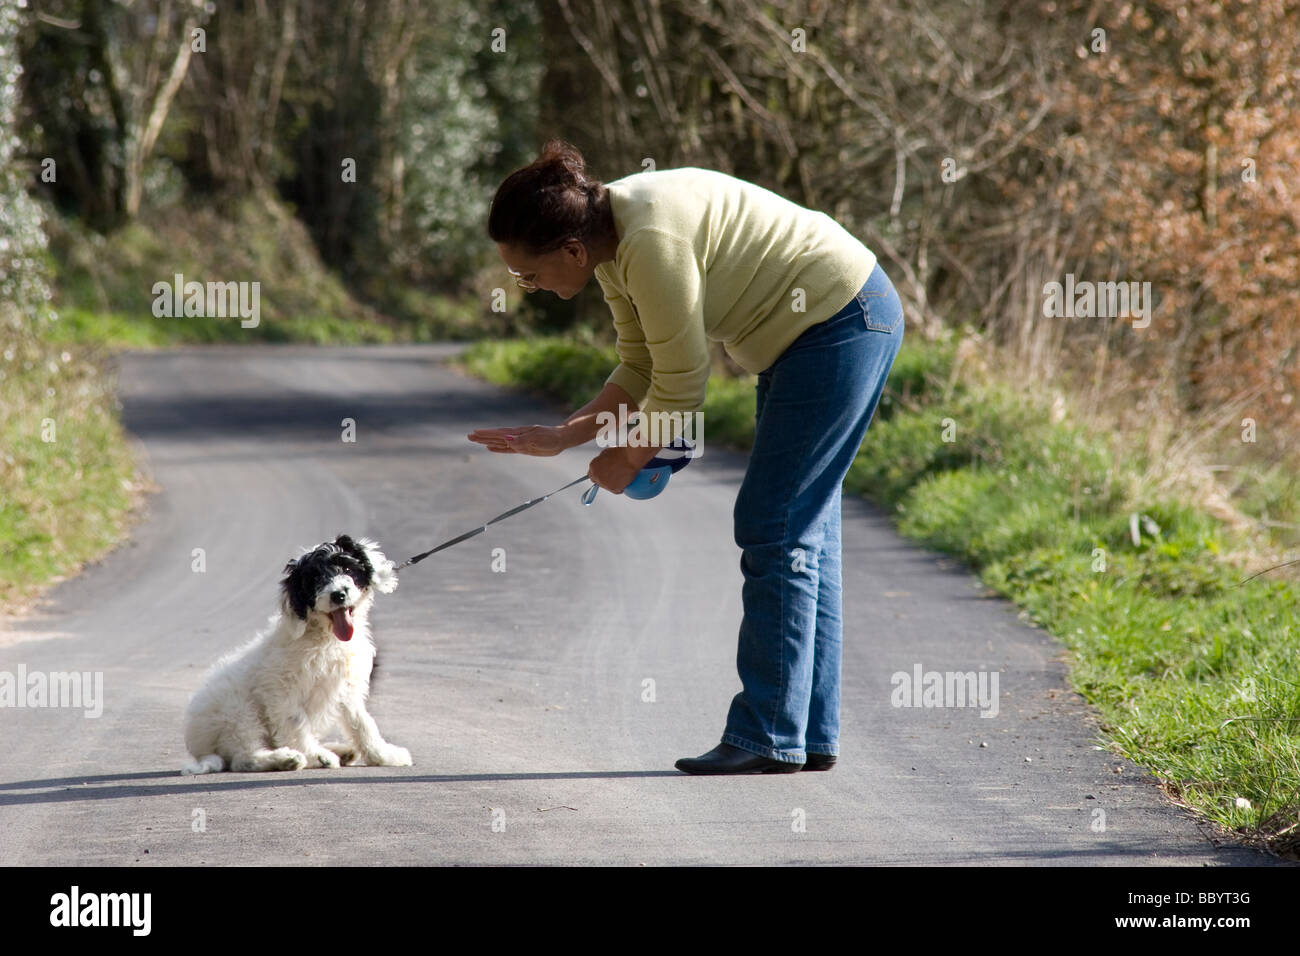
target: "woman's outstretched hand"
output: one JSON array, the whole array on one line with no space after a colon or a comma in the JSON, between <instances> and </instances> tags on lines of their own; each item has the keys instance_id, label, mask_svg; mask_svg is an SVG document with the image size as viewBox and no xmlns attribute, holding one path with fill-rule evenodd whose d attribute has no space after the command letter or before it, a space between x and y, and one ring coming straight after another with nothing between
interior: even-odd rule
<instances>
[{"instance_id":1,"label":"woman's outstretched hand","mask_svg":"<svg viewBox=\"0 0 1300 956\"><path fill-rule=\"evenodd\" d=\"M485 445L494 452L527 454L537 456L554 456L567 448L560 429L553 426L532 425L528 426L477 429L467 435L470 441Z\"/></svg>"}]
</instances>

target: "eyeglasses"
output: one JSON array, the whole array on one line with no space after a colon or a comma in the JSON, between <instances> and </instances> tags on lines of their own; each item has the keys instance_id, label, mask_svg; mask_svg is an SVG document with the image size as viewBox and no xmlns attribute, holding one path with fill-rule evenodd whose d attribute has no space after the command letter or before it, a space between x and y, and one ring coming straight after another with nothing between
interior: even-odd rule
<instances>
[{"instance_id":1,"label":"eyeglasses","mask_svg":"<svg viewBox=\"0 0 1300 956\"><path fill-rule=\"evenodd\" d=\"M510 269L506 269L510 274L515 277L516 284L526 292L530 292L537 291L538 287L531 279L524 279L523 274Z\"/></svg>"}]
</instances>

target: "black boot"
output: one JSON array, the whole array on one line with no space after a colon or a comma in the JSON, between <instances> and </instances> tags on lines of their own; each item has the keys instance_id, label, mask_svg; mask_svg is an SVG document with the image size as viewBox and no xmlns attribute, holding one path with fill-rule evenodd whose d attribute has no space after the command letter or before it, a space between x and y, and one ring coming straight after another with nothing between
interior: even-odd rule
<instances>
[{"instance_id":1,"label":"black boot","mask_svg":"<svg viewBox=\"0 0 1300 956\"><path fill-rule=\"evenodd\" d=\"M837 757L833 755L829 755L813 753L808 753L806 762L802 768L805 771L821 771L830 770L836 763Z\"/></svg>"},{"instance_id":2,"label":"black boot","mask_svg":"<svg viewBox=\"0 0 1300 956\"><path fill-rule=\"evenodd\" d=\"M772 759L749 752L725 743L721 743L711 751L699 757L679 759L675 764L676 768L690 774L713 774L790 773L799 771L804 765Z\"/></svg>"}]
</instances>

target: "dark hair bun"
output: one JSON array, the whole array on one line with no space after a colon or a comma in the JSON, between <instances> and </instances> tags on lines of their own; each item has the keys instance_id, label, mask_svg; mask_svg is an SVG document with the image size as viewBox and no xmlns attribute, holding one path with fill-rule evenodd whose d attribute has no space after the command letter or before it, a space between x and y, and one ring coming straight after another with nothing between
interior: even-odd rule
<instances>
[{"instance_id":1,"label":"dark hair bun","mask_svg":"<svg viewBox=\"0 0 1300 956\"><path fill-rule=\"evenodd\" d=\"M573 238L588 240L594 235L613 233L613 224L608 209L604 207L604 184L588 175L586 161L578 148L562 139L553 138L544 142L540 155L533 163L511 174L496 191L488 217L488 234L493 241L523 246L535 255L547 253Z\"/></svg>"},{"instance_id":2,"label":"dark hair bun","mask_svg":"<svg viewBox=\"0 0 1300 956\"><path fill-rule=\"evenodd\" d=\"M536 165L542 165L554 170L557 175L557 181L567 184L574 184L584 189L589 185L586 175L586 161L578 149L564 140L552 139L545 143Z\"/></svg>"}]
</instances>

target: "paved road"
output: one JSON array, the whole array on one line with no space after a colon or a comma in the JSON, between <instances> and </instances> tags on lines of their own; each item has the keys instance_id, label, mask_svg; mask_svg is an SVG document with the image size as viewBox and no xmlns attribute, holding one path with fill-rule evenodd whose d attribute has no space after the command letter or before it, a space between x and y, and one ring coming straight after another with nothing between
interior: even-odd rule
<instances>
[{"instance_id":1,"label":"paved road","mask_svg":"<svg viewBox=\"0 0 1300 956\"><path fill-rule=\"evenodd\" d=\"M458 375L441 362L455 347L344 348L227 347L122 355L119 381L125 420L160 491L124 546L57 589L43 612L0 633L0 672L102 672L103 715L53 708L0 709L0 864L704 863L1055 864L1263 864L1273 859L1250 849L1221 846L1135 767L1097 748L1092 717L1066 686L1058 645L982 592L971 574L898 538L883 515L860 501L845 501L845 640L842 760L832 773L706 778L678 774L672 762L713 747L738 681L734 668L741 577L729 522L745 459L711 448L660 499L640 503L602 492L590 509L580 505L582 484L404 572L396 593L379 598L372 619L381 653L371 708L386 738L412 750L414 767L182 777L181 712L209 663L259 629L274 609L279 568L302 547L344 532L372 536L398 561L584 473L595 446L546 459L495 455L464 439L473 427L560 420L567 412ZM919 666L931 671L999 671L999 714L983 719L976 708L894 708L890 675ZM356 443L340 441L343 418L356 420ZM505 548L506 571L491 570L492 549ZM203 548L207 571L192 571L194 549Z\"/></svg>"}]
</instances>

